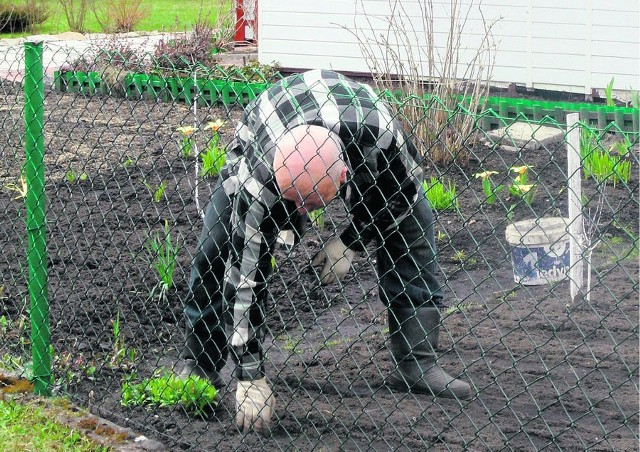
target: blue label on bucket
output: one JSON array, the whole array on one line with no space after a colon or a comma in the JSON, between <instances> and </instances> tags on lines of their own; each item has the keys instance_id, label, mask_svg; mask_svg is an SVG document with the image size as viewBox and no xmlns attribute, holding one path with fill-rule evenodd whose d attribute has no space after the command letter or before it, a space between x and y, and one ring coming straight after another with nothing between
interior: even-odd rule
<instances>
[{"instance_id":1,"label":"blue label on bucket","mask_svg":"<svg viewBox=\"0 0 640 452\"><path fill-rule=\"evenodd\" d=\"M511 254L515 281L525 285L540 285L551 282L560 281L566 277L570 264L570 254L569 241L562 241L551 245L527 246L520 246L513 248Z\"/></svg>"}]
</instances>

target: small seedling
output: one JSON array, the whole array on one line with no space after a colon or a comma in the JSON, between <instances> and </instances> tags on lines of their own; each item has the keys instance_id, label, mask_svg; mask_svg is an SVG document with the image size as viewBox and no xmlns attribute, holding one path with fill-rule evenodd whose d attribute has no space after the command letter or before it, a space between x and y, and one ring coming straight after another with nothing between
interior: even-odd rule
<instances>
[{"instance_id":1,"label":"small seedling","mask_svg":"<svg viewBox=\"0 0 640 452\"><path fill-rule=\"evenodd\" d=\"M522 165L524 166L513 167L509 169L516 174L511 185L509 187L509 193L514 197L522 199L527 205L531 206L535 197L536 185L528 183L528 171L531 167L527 165Z\"/></svg>"},{"instance_id":2,"label":"small seedling","mask_svg":"<svg viewBox=\"0 0 640 452\"><path fill-rule=\"evenodd\" d=\"M180 155L185 159L189 159L192 157L193 139L193 135L198 129L194 127L188 126L182 126L184 127L179 127L175 130L180 133L181 137L180 144Z\"/></svg>"},{"instance_id":3,"label":"small seedling","mask_svg":"<svg viewBox=\"0 0 640 452\"><path fill-rule=\"evenodd\" d=\"M202 177L212 177L218 175L226 162L226 156L223 149L216 147L208 147L206 151L201 155L202 163Z\"/></svg>"},{"instance_id":4,"label":"small seedling","mask_svg":"<svg viewBox=\"0 0 640 452\"><path fill-rule=\"evenodd\" d=\"M612 95L614 84L614 82L615 78L612 78L606 88L605 89L604 93L605 91L606 106L611 107L615 106L615 102Z\"/></svg>"},{"instance_id":5,"label":"small seedling","mask_svg":"<svg viewBox=\"0 0 640 452\"><path fill-rule=\"evenodd\" d=\"M500 174L495 171L485 171L483 172L474 174L474 178L481 178L482 182L483 191L486 199L487 204L493 204L496 200L499 193L505 188L504 185L500 185L494 186L490 176Z\"/></svg>"},{"instance_id":6,"label":"small seedling","mask_svg":"<svg viewBox=\"0 0 640 452\"><path fill-rule=\"evenodd\" d=\"M183 380L174 374L164 373L160 378L143 379L140 383L134 384L130 381L125 381L122 386L122 393L121 404L126 407L135 406L166 407L181 405L188 411L196 415L208 415L210 407L217 405L217 398L218 390L206 380L195 375Z\"/></svg>"},{"instance_id":7,"label":"small seedling","mask_svg":"<svg viewBox=\"0 0 640 452\"><path fill-rule=\"evenodd\" d=\"M77 181L83 181L87 180L88 176L87 174L83 172L78 175L73 169L69 169L65 174L65 179L69 184L73 184Z\"/></svg>"},{"instance_id":8,"label":"small seedling","mask_svg":"<svg viewBox=\"0 0 640 452\"><path fill-rule=\"evenodd\" d=\"M435 177L431 177L430 182L424 181L423 186L426 196L433 208L437 210L458 209L458 202L456 196L456 186L449 181L446 186Z\"/></svg>"},{"instance_id":9,"label":"small seedling","mask_svg":"<svg viewBox=\"0 0 640 452\"><path fill-rule=\"evenodd\" d=\"M312 224L319 230L323 230L325 225L324 218L324 208L322 208L309 212L309 217L311 221Z\"/></svg>"},{"instance_id":10,"label":"small seedling","mask_svg":"<svg viewBox=\"0 0 640 452\"><path fill-rule=\"evenodd\" d=\"M135 349L127 347L122 333L121 327L120 310L118 310L115 318L112 322L113 346L109 363L110 367L114 369L121 368L127 368L135 362L136 353Z\"/></svg>"},{"instance_id":11,"label":"small seedling","mask_svg":"<svg viewBox=\"0 0 640 452\"><path fill-rule=\"evenodd\" d=\"M631 146L627 138L614 142L607 151L599 144L595 134L589 130L583 130L580 141L582 162L585 178L591 177L599 183L603 183L610 180L614 186L619 182L628 183L631 173L631 162L625 159L629 152Z\"/></svg>"},{"instance_id":12,"label":"small seedling","mask_svg":"<svg viewBox=\"0 0 640 452\"><path fill-rule=\"evenodd\" d=\"M28 191L27 183L25 177L21 175L18 183L10 183L3 186L8 190L17 193L14 199L16 200L26 198Z\"/></svg>"},{"instance_id":13,"label":"small seedling","mask_svg":"<svg viewBox=\"0 0 640 452\"><path fill-rule=\"evenodd\" d=\"M162 181L159 186L155 188L146 182L143 182L145 186L149 191L152 195L154 202L158 203L161 201L166 189L167 184L166 181Z\"/></svg>"},{"instance_id":14,"label":"small seedling","mask_svg":"<svg viewBox=\"0 0 640 452\"><path fill-rule=\"evenodd\" d=\"M158 282L151 291L151 297L156 297L161 301L166 301L169 291L173 286L174 281L173 277L179 250L179 246L178 241L174 245L167 219L165 221L163 238L157 232L154 238L152 236L146 246L149 256L149 261L156 272L158 278Z\"/></svg>"}]
</instances>

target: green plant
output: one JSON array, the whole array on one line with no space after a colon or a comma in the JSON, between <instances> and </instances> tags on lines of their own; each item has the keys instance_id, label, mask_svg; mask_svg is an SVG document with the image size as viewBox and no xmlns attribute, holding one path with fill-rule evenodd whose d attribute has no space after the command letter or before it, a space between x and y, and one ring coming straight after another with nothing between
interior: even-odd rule
<instances>
[{"instance_id":1,"label":"green plant","mask_svg":"<svg viewBox=\"0 0 640 452\"><path fill-rule=\"evenodd\" d=\"M192 156L193 140L194 134L198 129L194 127L190 126L182 126L184 127L179 127L175 130L180 133L181 137L180 144L180 154L182 158L187 159L191 158Z\"/></svg>"},{"instance_id":2,"label":"green plant","mask_svg":"<svg viewBox=\"0 0 640 452\"><path fill-rule=\"evenodd\" d=\"M632 108L639 109L640 109L640 91L636 90L631 90L631 104Z\"/></svg>"},{"instance_id":3,"label":"green plant","mask_svg":"<svg viewBox=\"0 0 640 452\"><path fill-rule=\"evenodd\" d=\"M322 230L323 230L325 225L324 218L324 208L320 208L313 211L309 212L309 218L311 222L317 229Z\"/></svg>"},{"instance_id":4,"label":"green plant","mask_svg":"<svg viewBox=\"0 0 640 452\"><path fill-rule=\"evenodd\" d=\"M509 187L509 191L512 196L522 199L527 205L531 206L535 197L536 185L534 184L530 184L528 180L528 170L531 168L528 164L516 167L512 167L509 169L517 175L513 178L513 182Z\"/></svg>"},{"instance_id":5,"label":"green plant","mask_svg":"<svg viewBox=\"0 0 640 452\"><path fill-rule=\"evenodd\" d=\"M73 169L69 169L65 174L65 178L68 183L72 184L79 180L80 181L84 181L88 178L87 174L83 172L78 175Z\"/></svg>"},{"instance_id":6,"label":"green plant","mask_svg":"<svg viewBox=\"0 0 640 452\"><path fill-rule=\"evenodd\" d=\"M209 407L217 405L217 398L218 390L205 379L196 376L192 376L186 379L181 379L177 375L165 372L161 377L145 379L135 385L129 381L125 381L122 386L122 393L121 404L126 407L135 406L147 406L168 407L180 404L188 411L198 415L206 415L209 411Z\"/></svg>"},{"instance_id":7,"label":"green plant","mask_svg":"<svg viewBox=\"0 0 640 452\"><path fill-rule=\"evenodd\" d=\"M113 345L111 355L109 361L110 368L128 368L135 362L136 352L134 348L127 347L121 328L120 310L118 310L115 318L112 322Z\"/></svg>"},{"instance_id":8,"label":"green plant","mask_svg":"<svg viewBox=\"0 0 640 452\"><path fill-rule=\"evenodd\" d=\"M485 196L487 204L493 204L496 200L499 193L505 188L504 185L500 185L494 186L494 185L491 179L491 175L496 175L499 173L495 171L485 171L483 172L474 174L474 178L481 178L482 182L483 192Z\"/></svg>"},{"instance_id":9,"label":"green plant","mask_svg":"<svg viewBox=\"0 0 640 452\"><path fill-rule=\"evenodd\" d=\"M614 186L619 182L628 183L631 172L631 162L625 159L629 152L631 144L627 138L614 142L608 150L604 149L597 139L595 133L587 129L583 129L580 142L580 148L583 169L585 178L591 177L600 183L611 181Z\"/></svg>"},{"instance_id":10,"label":"green plant","mask_svg":"<svg viewBox=\"0 0 640 452\"><path fill-rule=\"evenodd\" d=\"M28 192L28 188L27 184L26 179L22 174L18 182L19 183L9 183L4 186L7 190L17 193L14 199L16 200L26 198Z\"/></svg>"},{"instance_id":11,"label":"green plant","mask_svg":"<svg viewBox=\"0 0 640 452\"><path fill-rule=\"evenodd\" d=\"M450 315L456 313L463 312L474 309L474 308L478 307L478 304L470 302L468 303L462 303L451 306L447 308L444 312L445 315Z\"/></svg>"},{"instance_id":12,"label":"green plant","mask_svg":"<svg viewBox=\"0 0 640 452\"><path fill-rule=\"evenodd\" d=\"M615 106L615 102L613 99L612 95L614 84L614 82L615 78L612 78L607 86L604 91L605 92L606 106L611 106L611 107Z\"/></svg>"},{"instance_id":13,"label":"green plant","mask_svg":"<svg viewBox=\"0 0 640 452\"><path fill-rule=\"evenodd\" d=\"M149 191L152 195L153 200L157 203L161 201L166 189L167 184L166 181L162 181L156 188L152 187L151 185L146 182L143 182L145 186Z\"/></svg>"},{"instance_id":14,"label":"green plant","mask_svg":"<svg viewBox=\"0 0 640 452\"><path fill-rule=\"evenodd\" d=\"M156 233L155 237L151 237L146 246L152 266L156 272L158 278L158 282L151 291L151 297L157 296L160 301L166 301L169 290L173 287L173 278L179 250L179 246L178 242L174 243L170 231L169 225L167 220L165 220L164 228L164 232L161 238L160 233Z\"/></svg>"},{"instance_id":15,"label":"green plant","mask_svg":"<svg viewBox=\"0 0 640 452\"><path fill-rule=\"evenodd\" d=\"M50 398L45 401L34 398L27 398L18 400L0 400L0 450L7 451L38 451L106 452L111 449L107 446L98 445L79 431L57 421L57 419L70 418L82 415L77 412L71 413L67 408L68 401L62 399Z\"/></svg>"},{"instance_id":16,"label":"green plant","mask_svg":"<svg viewBox=\"0 0 640 452\"><path fill-rule=\"evenodd\" d=\"M210 177L218 175L226 162L226 155L223 148L219 145L220 139L219 129L226 123L220 119L207 123L203 128L206 130L211 130L212 134L208 141L206 151L201 155L202 163L202 177Z\"/></svg>"},{"instance_id":17,"label":"green plant","mask_svg":"<svg viewBox=\"0 0 640 452\"><path fill-rule=\"evenodd\" d=\"M456 186L449 181L446 186L435 177L431 176L430 181L431 182L423 181L423 186L425 193L425 195L433 208L437 210L458 209L458 203L456 195Z\"/></svg>"}]
</instances>

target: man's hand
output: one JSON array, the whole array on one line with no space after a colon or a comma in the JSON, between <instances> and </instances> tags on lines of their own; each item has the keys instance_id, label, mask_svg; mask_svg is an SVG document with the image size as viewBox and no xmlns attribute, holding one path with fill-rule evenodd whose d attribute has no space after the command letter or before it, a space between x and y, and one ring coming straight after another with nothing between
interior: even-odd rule
<instances>
[{"instance_id":1,"label":"man's hand","mask_svg":"<svg viewBox=\"0 0 640 452\"><path fill-rule=\"evenodd\" d=\"M267 435L270 431L272 414L275 409L275 397L265 378L251 381L238 381L236 395L236 423L239 429L246 433L251 429L263 435Z\"/></svg>"},{"instance_id":2,"label":"man's hand","mask_svg":"<svg viewBox=\"0 0 640 452\"><path fill-rule=\"evenodd\" d=\"M320 276L321 281L324 285L332 283L337 279L341 279L347 274L351 267L356 252L346 247L339 237L334 237L325 244L322 250L317 253L312 262L313 267L323 266Z\"/></svg>"}]
</instances>

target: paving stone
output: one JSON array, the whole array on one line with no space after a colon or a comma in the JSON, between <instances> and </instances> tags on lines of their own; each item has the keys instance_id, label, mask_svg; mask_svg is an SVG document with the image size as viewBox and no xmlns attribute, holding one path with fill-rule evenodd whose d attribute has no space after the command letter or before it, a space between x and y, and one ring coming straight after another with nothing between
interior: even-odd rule
<instances>
[{"instance_id":1,"label":"paving stone","mask_svg":"<svg viewBox=\"0 0 640 452\"><path fill-rule=\"evenodd\" d=\"M504 149L516 151L525 149L530 150L534 150L542 148L547 148L555 144L563 141L564 135L564 131L556 127L542 126L525 122L517 122L507 127L498 129L487 132L487 137L490 141L490 145L495 146L499 146Z\"/></svg>"}]
</instances>

